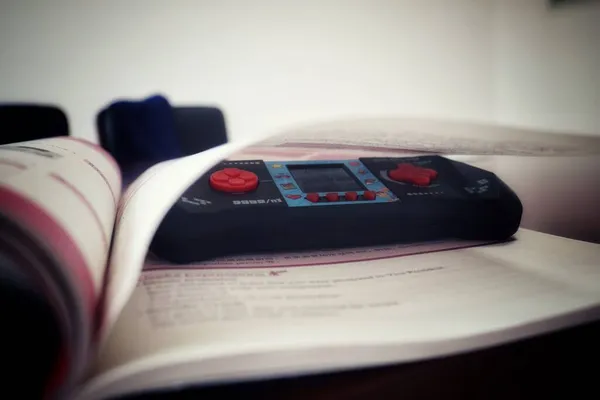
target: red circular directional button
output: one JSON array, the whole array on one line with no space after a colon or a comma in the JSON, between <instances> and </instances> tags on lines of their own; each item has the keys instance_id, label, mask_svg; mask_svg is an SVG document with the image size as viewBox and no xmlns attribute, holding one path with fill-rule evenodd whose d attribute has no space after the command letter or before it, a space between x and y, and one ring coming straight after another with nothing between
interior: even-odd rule
<instances>
[{"instance_id":1,"label":"red circular directional button","mask_svg":"<svg viewBox=\"0 0 600 400\"><path fill-rule=\"evenodd\" d=\"M369 200L369 201L377 199L376 198L376 192L372 191L366 191L363 193L363 197L365 200Z\"/></svg>"},{"instance_id":2,"label":"red circular directional button","mask_svg":"<svg viewBox=\"0 0 600 400\"><path fill-rule=\"evenodd\" d=\"M410 182L418 186L429 186L431 182L431 178L425 175L416 175L412 177L411 178Z\"/></svg>"},{"instance_id":3,"label":"red circular directional button","mask_svg":"<svg viewBox=\"0 0 600 400\"><path fill-rule=\"evenodd\" d=\"M344 196L345 196L346 201L356 201L358 198L358 194L355 192L346 192Z\"/></svg>"},{"instance_id":4,"label":"red circular directional button","mask_svg":"<svg viewBox=\"0 0 600 400\"><path fill-rule=\"evenodd\" d=\"M311 202L316 203L318 202L320 197L318 193L309 193L306 195L306 199Z\"/></svg>"},{"instance_id":5,"label":"red circular directional button","mask_svg":"<svg viewBox=\"0 0 600 400\"><path fill-rule=\"evenodd\" d=\"M218 172L213 173L210 178L212 180L222 182L228 182L230 178L228 175L221 171L216 171Z\"/></svg>"},{"instance_id":6,"label":"red circular directional button","mask_svg":"<svg viewBox=\"0 0 600 400\"><path fill-rule=\"evenodd\" d=\"M212 173L209 179L209 184L214 190L227 193L245 193L256 189L258 185L258 176L252 172L238 169L236 168L226 168Z\"/></svg>"},{"instance_id":7,"label":"red circular directional button","mask_svg":"<svg viewBox=\"0 0 600 400\"><path fill-rule=\"evenodd\" d=\"M420 170L423 174L427 174L430 179L433 179L437 178L438 173L435 170L427 168L420 168Z\"/></svg>"},{"instance_id":8,"label":"red circular directional button","mask_svg":"<svg viewBox=\"0 0 600 400\"><path fill-rule=\"evenodd\" d=\"M244 179L236 178L232 178L227 182L232 186L243 186L245 185L245 181Z\"/></svg>"},{"instance_id":9,"label":"red circular directional button","mask_svg":"<svg viewBox=\"0 0 600 400\"><path fill-rule=\"evenodd\" d=\"M388 176L392 179L398 182L408 183L420 186L427 186L431 184L431 180L437 178L438 172L432 169L425 168L406 163L397 164L397 168L392 170L388 171Z\"/></svg>"},{"instance_id":10,"label":"red circular directional button","mask_svg":"<svg viewBox=\"0 0 600 400\"><path fill-rule=\"evenodd\" d=\"M239 175L237 175L237 177L242 179L246 180L246 181L255 179L256 178L256 174L253 173L248 171L241 171Z\"/></svg>"},{"instance_id":11,"label":"red circular directional button","mask_svg":"<svg viewBox=\"0 0 600 400\"><path fill-rule=\"evenodd\" d=\"M327 193L325 197L330 202L335 202L339 201L339 195L336 193Z\"/></svg>"},{"instance_id":12,"label":"red circular directional button","mask_svg":"<svg viewBox=\"0 0 600 400\"><path fill-rule=\"evenodd\" d=\"M246 172L248 171L243 171L237 168L226 168L222 170L223 173L230 177L235 177L239 176L242 172Z\"/></svg>"}]
</instances>

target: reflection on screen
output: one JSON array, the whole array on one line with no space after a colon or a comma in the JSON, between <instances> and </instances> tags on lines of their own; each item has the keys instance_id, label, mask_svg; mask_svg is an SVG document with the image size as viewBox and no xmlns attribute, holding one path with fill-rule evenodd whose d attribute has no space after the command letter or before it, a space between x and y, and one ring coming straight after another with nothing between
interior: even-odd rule
<instances>
[{"instance_id":1,"label":"reflection on screen","mask_svg":"<svg viewBox=\"0 0 600 400\"><path fill-rule=\"evenodd\" d=\"M317 192L332 192L355 191L365 190L344 167L340 165L313 166L309 167L301 166L290 166L288 168L299 187L304 193Z\"/></svg>"}]
</instances>

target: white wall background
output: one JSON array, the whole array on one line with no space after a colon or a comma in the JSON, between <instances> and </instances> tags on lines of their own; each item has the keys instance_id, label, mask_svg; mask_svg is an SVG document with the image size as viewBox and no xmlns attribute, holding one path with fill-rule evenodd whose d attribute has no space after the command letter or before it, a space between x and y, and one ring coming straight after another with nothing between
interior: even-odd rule
<instances>
[{"instance_id":1,"label":"white wall background","mask_svg":"<svg viewBox=\"0 0 600 400\"><path fill-rule=\"evenodd\" d=\"M68 112L74 135L95 139L94 121L97 110L118 96L135 97L161 92L175 103L212 104L223 107L232 138L309 122L345 116L369 116L383 114L407 114L497 122L559 130L600 134L600 6L591 4L550 11L544 0L306 0L302 1L190 0L103 0L5 0L0 2L0 101L40 101L60 104Z\"/></svg>"}]
</instances>

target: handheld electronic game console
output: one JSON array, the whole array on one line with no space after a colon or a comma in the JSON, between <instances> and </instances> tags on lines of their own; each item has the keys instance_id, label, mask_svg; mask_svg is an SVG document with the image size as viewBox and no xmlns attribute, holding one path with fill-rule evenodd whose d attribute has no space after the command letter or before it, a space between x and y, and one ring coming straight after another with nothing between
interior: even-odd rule
<instances>
[{"instance_id":1,"label":"handheld electronic game console","mask_svg":"<svg viewBox=\"0 0 600 400\"><path fill-rule=\"evenodd\" d=\"M254 252L287 251L363 246L451 238L475 240L500 240L509 238L519 227L522 214L522 205L516 194L493 173L439 156L361 158L350 160L296 161L263 161L259 160L225 161L217 165L193 184L169 211L155 235L151 248L156 255L174 262L187 263L220 256Z\"/></svg>"}]
</instances>

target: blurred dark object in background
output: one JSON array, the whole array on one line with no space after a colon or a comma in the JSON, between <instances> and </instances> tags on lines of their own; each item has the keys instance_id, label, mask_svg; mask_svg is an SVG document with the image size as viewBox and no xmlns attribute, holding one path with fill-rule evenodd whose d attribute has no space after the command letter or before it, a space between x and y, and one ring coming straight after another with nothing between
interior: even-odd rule
<instances>
[{"instance_id":1,"label":"blurred dark object in background","mask_svg":"<svg viewBox=\"0 0 600 400\"><path fill-rule=\"evenodd\" d=\"M198 153L228 142L225 119L221 110L214 107L186 106L175 106L173 108L175 127L175 132L180 142L182 151L184 156Z\"/></svg>"},{"instance_id":2,"label":"blurred dark object in background","mask_svg":"<svg viewBox=\"0 0 600 400\"><path fill-rule=\"evenodd\" d=\"M59 108L53 105L31 104L0 104L0 145L18 142L69 135L69 126L66 114Z\"/></svg>"},{"instance_id":3,"label":"blurred dark object in background","mask_svg":"<svg viewBox=\"0 0 600 400\"><path fill-rule=\"evenodd\" d=\"M549 5L554 8L554 7L558 7L567 6L583 3L597 3L600 1L598 0L548 0Z\"/></svg>"},{"instance_id":4,"label":"blurred dark object in background","mask_svg":"<svg viewBox=\"0 0 600 400\"><path fill-rule=\"evenodd\" d=\"M54 313L46 298L38 289L35 282L23 272L23 266L16 263L9 256L4 238L0 237L0 304L2 308L2 327L0 331L0 342L2 346L2 361L6 367L2 374L0 381L4 393L18 393L20 398L42 398L48 377L53 375L61 344L61 337L60 326L54 317ZM9 223L0 216L0 226L5 227Z\"/></svg>"},{"instance_id":5,"label":"blurred dark object in background","mask_svg":"<svg viewBox=\"0 0 600 400\"><path fill-rule=\"evenodd\" d=\"M141 100L116 100L98 113L96 121L100 145L113 156L121 168L125 182L133 180L151 166L160 162L201 152L227 142L226 124L223 114L218 108L187 106L174 108L164 96L155 95Z\"/></svg>"}]
</instances>

